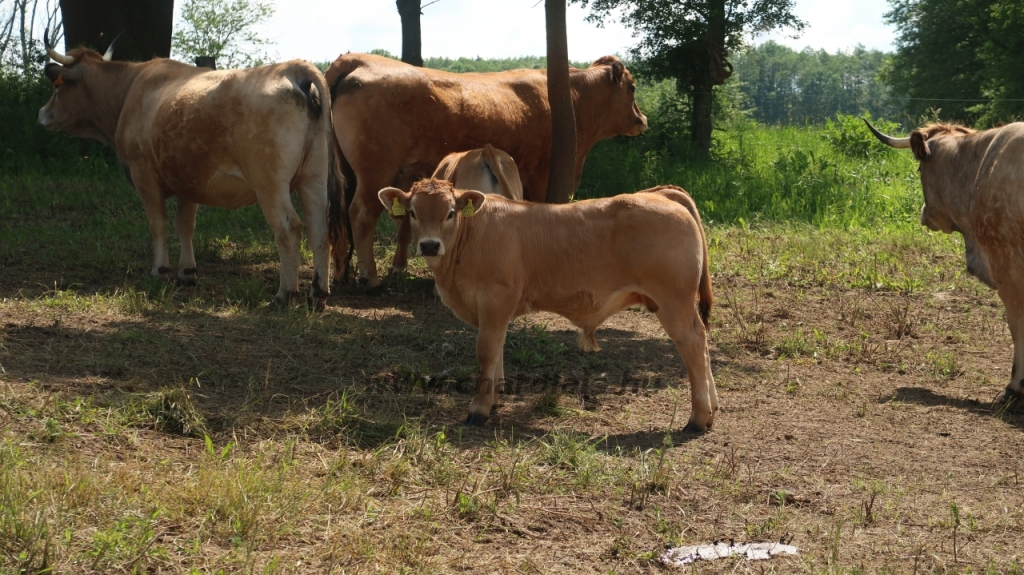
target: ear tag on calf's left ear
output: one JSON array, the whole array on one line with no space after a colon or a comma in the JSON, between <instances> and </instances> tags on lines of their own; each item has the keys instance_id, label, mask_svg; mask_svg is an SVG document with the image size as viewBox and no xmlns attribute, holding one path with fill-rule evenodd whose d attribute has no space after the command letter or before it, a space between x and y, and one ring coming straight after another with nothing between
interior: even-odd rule
<instances>
[{"instance_id":1,"label":"ear tag on calf's left ear","mask_svg":"<svg viewBox=\"0 0 1024 575\"><path fill-rule=\"evenodd\" d=\"M407 212L404 208L399 202L397 197L393 199L393 204L390 211L392 216L398 217L405 216Z\"/></svg>"},{"instance_id":2,"label":"ear tag on calf's left ear","mask_svg":"<svg viewBox=\"0 0 1024 575\"><path fill-rule=\"evenodd\" d=\"M64 83L62 75L58 75L56 79L51 82L55 86L59 86L63 84Z\"/></svg>"},{"instance_id":3,"label":"ear tag on calf's left ear","mask_svg":"<svg viewBox=\"0 0 1024 575\"><path fill-rule=\"evenodd\" d=\"M462 213L462 217L472 217L475 213L475 209L473 205L473 199L467 199L467 205L463 208Z\"/></svg>"}]
</instances>

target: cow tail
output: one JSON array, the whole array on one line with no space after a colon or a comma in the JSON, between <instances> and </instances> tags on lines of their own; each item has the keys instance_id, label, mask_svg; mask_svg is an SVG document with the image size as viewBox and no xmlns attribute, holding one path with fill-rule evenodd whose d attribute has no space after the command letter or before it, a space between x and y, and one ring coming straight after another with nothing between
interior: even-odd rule
<instances>
[{"instance_id":1,"label":"cow tail","mask_svg":"<svg viewBox=\"0 0 1024 575\"><path fill-rule=\"evenodd\" d=\"M701 244L703 254L701 276L699 281L697 298L700 317L705 329L710 329L710 313L714 302L714 298L709 265L709 252L706 235L699 212L691 196L683 189L677 186L661 186L647 190L643 192L656 192L662 190L668 190L681 193L671 198L681 204L688 210L695 221L700 235Z\"/></svg>"}]
</instances>

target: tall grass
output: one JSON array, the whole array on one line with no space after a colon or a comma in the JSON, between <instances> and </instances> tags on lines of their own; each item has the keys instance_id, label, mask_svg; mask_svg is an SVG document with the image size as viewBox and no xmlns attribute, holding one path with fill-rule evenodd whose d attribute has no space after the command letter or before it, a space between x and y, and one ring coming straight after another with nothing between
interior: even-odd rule
<instances>
[{"instance_id":1,"label":"tall grass","mask_svg":"<svg viewBox=\"0 0 1024 575\"><path fill-rule=\"evenodd\" d=\"M767 127L741 118L729 123L725 130L715 130L713 151L708 158L693 154L684 135L663 133L666 128L658 125L655 107L649 133L636 138L616 138L599 143L589 155L577 198L602 197L663 184L676 184L688 190L697 202L706 222L746 225L756 221L797 221L823 227L871 227L915 224L922 198L912 155L862 141L871 137L859 119L846 116L825 127Z\"/></svg>"}]
</instances>

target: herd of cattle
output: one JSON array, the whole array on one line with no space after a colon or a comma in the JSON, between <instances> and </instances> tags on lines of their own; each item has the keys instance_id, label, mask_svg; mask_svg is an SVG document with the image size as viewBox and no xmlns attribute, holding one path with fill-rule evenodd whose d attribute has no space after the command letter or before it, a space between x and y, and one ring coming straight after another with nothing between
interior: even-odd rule
<instances>
[{"instance_id":1,"label":"herd of cattle","mask_svg":"<svg viewBox=\"0 0 1024 575\"><path fill-rule=\"evenodd\" d=\"M61 55L44 36L47 53L54 61L44 69L55 90L39 114L40 125L75 136L99 139L113 148L143 204L154 242L153 276L171 274L167 248L167 198L178 197L174 226L182 245L176 280L192 284L197 273L192 241L198 204L231 208L258 203L273 231L282 264L277 300L285 303L297 294L302 226L313 253L313 280L308 297L319 310L325 306L332 272L346 279L353 248L357 257L359 282L372 289L380 284L373 255L374 228L384 209L400 223L392 272L406 267L410 241L434 274L438 294L459 318L478 329L479 384L466 421L482 425L494 411L504 378L503 349L509 321L535 310L559 313L581 329L580 348L597 351L596 331L609 316L636 304L654 312L685 363L691 388L690 431L710 429L719 405L708 354L707 327L713 299L706 238L695 203L681 187L665 186L609 198L558 205L544 205L551 157L551 119L544 71L526 70L484 74L454 74L419 68L377 55L344 54L324 74L307 62L295 61L243 70L208 70L162 58L142 63L112 62L113 42L104 55L81 47ZM1024 398L1024 268L1024 123L980 132L949 124L931 125L898 139L868 128L887 146L911 149L919 161L925 200L920 222L934 230L961 232L965 238L968 271L1000 293L1014 342L1014 365L1005 400ZM590 149L603 138L643 133L648 122L635 103L635 82L621 61L610 55L569 73L577 134L576 184ZM301 202L305 225L291 204L292 191Z\"/></svg>"}]
</instances>

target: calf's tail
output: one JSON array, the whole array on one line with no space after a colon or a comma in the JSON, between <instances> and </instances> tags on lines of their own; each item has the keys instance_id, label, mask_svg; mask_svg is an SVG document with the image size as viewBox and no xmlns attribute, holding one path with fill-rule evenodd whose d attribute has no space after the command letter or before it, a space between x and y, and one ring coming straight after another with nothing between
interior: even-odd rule
<instances>
[{"instance_id":1,"label":"calf's tail","mask_svg":"<svg viewBox=\"0 0 1024 575\"><path fill-rule=\"evenodd\" d=\"M701 276L699 281L697 298L698 302L698 310L705 329L710 329L709 317L714 302L714 298L709 266L709 253L706 235L699 212L691 196L683 189L677 186L660 186L653 189L643 191L654 192L661 192L683 206L688 210L695 221L699 231L703 255Z\"/></svg>"}]
</instances>

